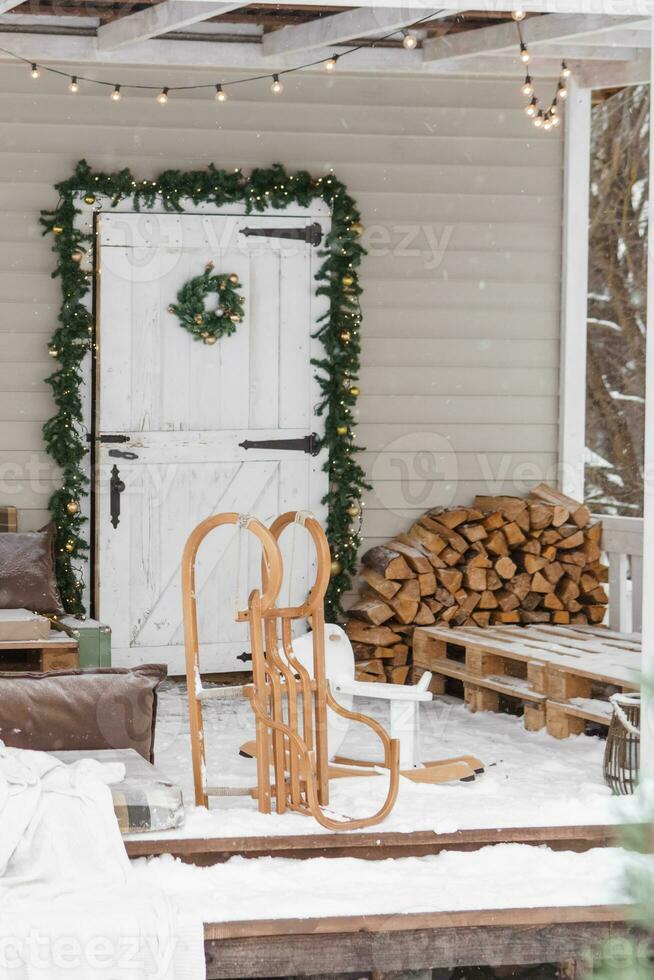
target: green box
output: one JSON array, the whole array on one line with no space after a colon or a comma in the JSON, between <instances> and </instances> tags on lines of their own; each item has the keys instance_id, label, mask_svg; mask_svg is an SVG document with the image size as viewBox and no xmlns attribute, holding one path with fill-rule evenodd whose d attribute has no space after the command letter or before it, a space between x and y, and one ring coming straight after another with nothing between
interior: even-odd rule
<instances>
[{"instance_id":1,"label":"green box","mask_svg":"<svg viewBox=\"0 0 654 980\"><path fill-rule=\"evenodd\" d=\"M79 645L79 653L80 667L111 667L111 627L92 619L81 620L68 616L58 621L68 635L77 640Z\"/></svg>"}]
</instances>

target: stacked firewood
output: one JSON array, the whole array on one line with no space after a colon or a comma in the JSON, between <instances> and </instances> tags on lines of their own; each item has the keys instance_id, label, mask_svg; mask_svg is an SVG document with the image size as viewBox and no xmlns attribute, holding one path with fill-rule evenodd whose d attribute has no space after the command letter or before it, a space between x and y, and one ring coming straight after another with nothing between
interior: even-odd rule
<instances>
[{"instance_id":1,"label":"stacked firewood","mask_svg":"<svg viewBox=\"0 0 654 980\"><path fill-rule=\"evenodd\" d=\"M499 624L597 624L603 621L608 598L602 584L608 580L608 569L601 561L601 523L591 520L590 509L542 483L525 498L505 496L478 496L470 507L432 509L387 545L375 547L363 555L360 575L364 583L356 602L349 608L346 629L354 647L357 679L404 683L409 675L413 627L435 624L487 627Z\"/></svg>"}]
</instances>

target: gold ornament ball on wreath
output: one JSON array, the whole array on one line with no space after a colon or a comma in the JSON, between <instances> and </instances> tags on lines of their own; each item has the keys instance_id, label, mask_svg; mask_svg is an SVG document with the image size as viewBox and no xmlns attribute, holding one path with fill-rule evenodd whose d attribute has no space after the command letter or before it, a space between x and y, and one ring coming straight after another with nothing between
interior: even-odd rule
<instances>
[{"instance_id":1,"label":"gold ornament ball on wreath","mask_svg":"<svg viewBox=\"0 0 654 980\"><path fill-rule=\"evenodd\" d=\"M213 345L217 342L217 338L212 335L208 335L204 337L204 341L203 342L207 345Z\"/></svg>"},{"instance_id":2,"label":"gold ornament ball on wreath","mask_svg":"<svg viewBox=\"0 0 654 980\"><path fill-rule=\"evenodd\" d=\"M241 318L240 315L236 314L231 314L229 318L231 322L236 324L241 322Z\"/></svg>"},{"instance_id":3,"label":"gold ornament ball on wreath","mask_svg":"<svg viewBox=\"0 0 654 980\"><path fill-rule=\"evenodd\" d=\"M196 325L202 325L204 321L203 315L198 313L198 314L194 315L193 320Z\"/></svg>"},{"instance_id":4,"label":"gold ornament ball on wreath","mask_svg":"<svg viewBox=\"0 0 654 980\"><path fill-rule=\"evenodd\" d=\"M233 284L233 285L237 285L239 282L239 278L237 274L233 273L229 275L229 282Z\"/></svg>"}]
</instances>

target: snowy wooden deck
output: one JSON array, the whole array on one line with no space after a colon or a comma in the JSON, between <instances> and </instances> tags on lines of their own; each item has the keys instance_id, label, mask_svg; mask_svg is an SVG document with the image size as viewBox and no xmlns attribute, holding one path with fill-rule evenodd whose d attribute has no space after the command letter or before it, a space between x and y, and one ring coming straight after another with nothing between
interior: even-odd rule
<instances>
[{"instance_id":1,"label":"snowy wooden deck","mask_svg":"<svg viewBox=\"0 0 654 980\"><path fill-rule=\"evenodd\" d=\"M333 917L328 918L234 922L206 925L207 980L232 978L306 976L314 975L319 966L321 974L426 969L442 967L579 962L586 953L608 939L635 931L626 921L626 909L620 906L516 909L422 914Z\"/></svg>"}]
</instances>

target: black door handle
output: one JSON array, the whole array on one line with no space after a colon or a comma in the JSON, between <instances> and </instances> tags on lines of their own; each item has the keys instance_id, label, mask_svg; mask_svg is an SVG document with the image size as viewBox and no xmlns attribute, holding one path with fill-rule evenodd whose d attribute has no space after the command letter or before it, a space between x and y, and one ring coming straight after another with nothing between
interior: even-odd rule
<instances>
[{"instance_id":1,"label":"black door handle","mask_svg":"<svg viewBox=\"0 0 654 980\"><path fill-rule=\"evenodd\" d=\"M131 451L125 451L114 449L108 450L108 456L116 458L121 458L130 460L134 460L139 458L137 454Z\"/></svg>"},{"instance_id":2,"label":"black door handle","mask_svg":"<svg viewBox=\"0 0 654 980\"><path fill-rule=\"evenodd\" d=\"M120 478L119 471L115 463L111 470L110 489L110 518L113 528L117 528L120 517L120 496L125 490L125 482Z\"/></svg>"}]
</instances>

